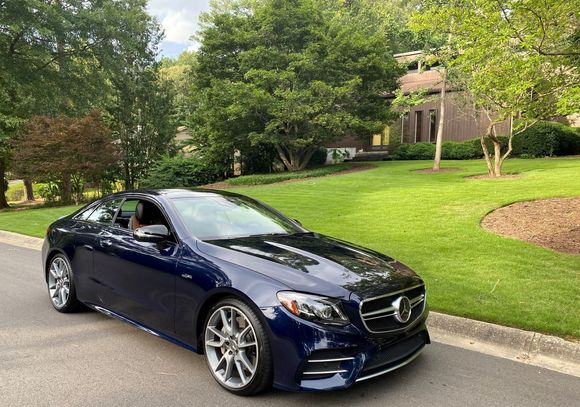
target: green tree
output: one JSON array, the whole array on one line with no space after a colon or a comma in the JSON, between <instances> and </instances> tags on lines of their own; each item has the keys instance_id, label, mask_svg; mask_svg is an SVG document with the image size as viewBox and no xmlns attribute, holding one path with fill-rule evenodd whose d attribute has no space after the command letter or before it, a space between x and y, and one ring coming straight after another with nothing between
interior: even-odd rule
<instances>
[{"instance_id":1,"label":"green tree","mask_svg":"<svg viewBox=\"0 0 580 407\"><path fill-rule=\"evenodd\" d=\"M577 98L580 75L577 65L580 52L578 45L578 1L564 2L557 0L423 0L421 7L412 19L415 29L449 36L450 59L449 65L457 75L456 84L467 90L475 109L484 113L489 118L489 125L481 139L489 174L493 176L501 176L502 165L512 152L512 137L541 119L578 112L580 102ZM496 128L497 124L515 118L514 129L510 131L507 151L502 151ZM493 154L487 149L486 139L492 140Z\"/></svg>"},{"instance_id":2,"label":"green tree","mask_svg":"<svg viewBox=\"0 0 580 407\"><path fill-rule=\"evenodd\" d=\"M136 55L154 55L156 51L149 46L159 35L158 23L146 13L147 0L103 0L90 2L82 0L19 0L0 1L0 96L0 141L0 180L4 180L10 157L10 142L21 125L35 115L43 115L81 117L96 108L105 106L109 99L113 84L112 77L119 77L131 67ZM6 206L3 191L4 182L0 182L0 208Z\"/></svg>"},{"instance_id":3,"label":"green tree","mask_svg":"<svg viewBox=\"0 0 580 407\"><path fill-rule=\"evenodd\" d=\"M137 180L146 176L149 168L153 162L165 154L171 151L176 131L174 117L173 95L170 83L159 81L157 67L146 64L142 67L134 67L124 73L121 78L114 78L114 103L109 106L110 126L121 150L121 177L126 189L135 188Z\"/></svg>"},{"instance_id":4,"label":"green tree","mask_svg":"<svg viewBox=\"0 0 580 407\"><path fill-rule=\"evenodd\" d=\"M174 121L179 125L185 124L191 108L190 103L194 91L193 82L193 73L197 64L197 60L195 52L185 51L175 59L167 58L162 59L159 71L159 75L161 79L169 84L173 94L173 103L175 111Z\"/></svg>"},{"instance_id":5,"label":"green tree","mask_svg":"<svg viewBox=\"0 0 580 407\"><path fill-rule=\"evenodd\" d=\"M245 151L250 145L265 144L274 146L281 160L289 170L302 170L320 145L348 134L367 136L382 130L392 116L380 94L395 90L401 70L380 33L361 29L360 13L339 3L320 0L266 0L260 1L214 3L214 9L202 18L203 25L199 34L201 45L198 55L198 65L194 73L196 93L193 103L195 109L191 122L197 145L225 154L231 154L235 148Z\"/></svg>"}]
</instances>

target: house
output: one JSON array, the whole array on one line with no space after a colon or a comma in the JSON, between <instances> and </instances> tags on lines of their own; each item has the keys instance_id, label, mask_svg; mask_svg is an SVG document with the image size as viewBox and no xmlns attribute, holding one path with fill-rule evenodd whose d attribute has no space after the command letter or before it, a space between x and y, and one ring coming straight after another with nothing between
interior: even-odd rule
<instances>
[{"instance_id":1,"label":"house","mask_svg":"<svg viewBox=\"0 0 580 407\"><path fill-rule=\"evenodd\" d=\"M436 66L430 66L424 63L422 50L393 55L398 62L407 66L407 73L400 78L400 87L404 94L408 94L419 89L427 89L427 93L433 96L426 102L415 106L394 123L384 129L383 133L374 135L366 139L350 136L346 136L342 139L325 147L330 148L356 148L357 154L364 153L374 153L372 157L379 158L387 153L390 145L401 143L435 142L439 119L440 101L437 95L441 92L442 76ZM476 113L467 99L467 95L464 91L448 88L446 93L444 127L443 140L448 141L460 141L477 138L484 132L489 124L489 119L482 113ZM508 134L511 126L510 120L495 126L499 134ZM395 95L387 94L384 99L393 99Z\"/></svg>"}]
</instances>

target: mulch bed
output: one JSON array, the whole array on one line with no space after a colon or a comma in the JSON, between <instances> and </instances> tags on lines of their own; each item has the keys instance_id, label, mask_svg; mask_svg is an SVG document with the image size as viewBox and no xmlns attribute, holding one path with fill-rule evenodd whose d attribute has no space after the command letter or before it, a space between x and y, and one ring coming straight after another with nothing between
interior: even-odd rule
<instances>
[{"instance_id":1,"label":"mulch bed","mask_svg":"<svg viewBox=\"0 0 580 407\"><path fill-rule=\"evenodd\" d=\"M485 217L481 223L482 227L497 234L522 240L563 253L580 254L580 196L571 198L557 198L534 201L520 202L495 210Z\"/></svg>"},{"instance_id":2,"label":"mulch bed","mask_svg":"<svg viewBox=\"0 0 580 407\"><path fill-rule=\"evenodd\" d=\"M414 172L425 174L439 173L454 172L461 171L464 169L458 168L442 168L438 171L434 171L432 168L429 168L425 169L419 169Z\"/></svg>"},{"instance_id":3,"label":"mulch bed","mask_svg":"<svg viewBox=\"0 0 580 407\"><path fill-rule=\"evenodd\" d=\"M294 182L305 181L310 180L316 178L323 178L327 177L343 175L351 173L369 170L375 168L375 166L371 164L360 163L352 163L351 168L333 173L318 177L299 178L286 180L275 183L266 184L250 185L230 185L224 182L218 182L201 186L201 188L212 189L231 189L247 187L251 187L265 185L271 185L283 183L289 183Z\"/></svg>"}]
</instances>

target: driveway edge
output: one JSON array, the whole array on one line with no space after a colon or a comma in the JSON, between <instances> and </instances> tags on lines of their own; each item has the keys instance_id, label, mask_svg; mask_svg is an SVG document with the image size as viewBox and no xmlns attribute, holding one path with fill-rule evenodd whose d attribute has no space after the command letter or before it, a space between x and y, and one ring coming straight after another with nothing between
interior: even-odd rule
<instances>
[{"instance_id":1,"label":"driveway edge","mask_svg":"<svg viewBox=\"0 0 580 407\"><path fill-rule=\"evenodd\" d=\"M471 319L434 312L430 312L427 323L433 340L444 343L521 362L543 367L580 377L580 343L571 342L558 337L543 334L494 324ZM43 243L43 239L5 231L0 231L0 242L29 249L40 250Z\"/></svg>"},{"instance_id":2,"label":"driveway edge","mask_svg":"<svg viewBox=\"0 0 580 407\"><path fill-rule=\"evenodd\" d=\"M0 242L20 247L31 249L39 250L42 248L43 240L44 239L24 235L12 232L4 231L0 230Z\"/></svg>"},{"instance_id":3,"label":"driveway edge","mask_svg":"<svg viewBox=\"0 0 580 407\"><path fill-rule=\"evenodd\" d=\"M427 322L434 341L445 343L480 352L511 359L517 361L547 368L580 377L580 343L568 341L558 337L543 334L494 324L435 312L431 312Z\"/></svg>"}]
</instances>

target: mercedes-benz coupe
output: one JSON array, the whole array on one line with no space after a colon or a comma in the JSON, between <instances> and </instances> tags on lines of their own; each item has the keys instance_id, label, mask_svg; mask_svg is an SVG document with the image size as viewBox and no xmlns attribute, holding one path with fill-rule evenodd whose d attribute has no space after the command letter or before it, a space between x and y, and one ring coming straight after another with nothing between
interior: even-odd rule
<instances>
[{"instance_id":1,"label":"mercedes-benz coupe","mask_svg":"<svg viewBox=\"0 0 580 407\"><path fill-rule=\"evenodd\" d=\"M340 389L391 371L412 361L430 341L425 322L427 315L425 283L409 268L386 255L310 231L269 206L242 195L217 191L173 189L128 191L103 198L53 223L48 229L43 248L43 269L52 306L60 312L72 312L82 304L116 318L205 356L210 373L223 388L240 395L252 395L274 386L291 391Z\"/></svg>"}]
</instances>

